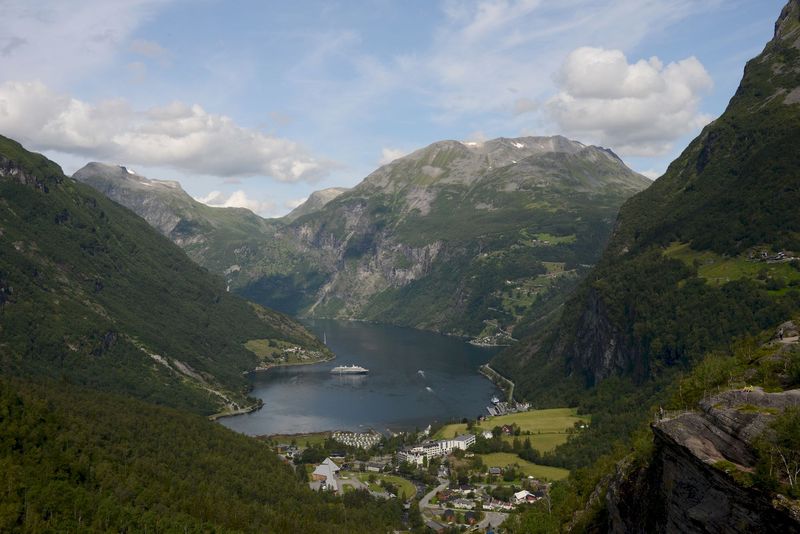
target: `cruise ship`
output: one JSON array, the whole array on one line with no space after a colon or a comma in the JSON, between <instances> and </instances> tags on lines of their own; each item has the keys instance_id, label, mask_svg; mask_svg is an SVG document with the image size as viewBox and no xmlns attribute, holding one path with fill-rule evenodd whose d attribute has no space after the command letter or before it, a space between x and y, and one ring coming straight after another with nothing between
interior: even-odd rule
<instances>
[{"instance_id":1,"label":"cruise ship","mask_svg":"<svg viewBox=\"0 0 800 534\"><path fill-rule=\"evenodd\" d=\"M366 374L370 371L363 367L355 365L351 365L349 366L338 366L333 368L330 372L333 374Z\"/></svg>"}]
</instances>

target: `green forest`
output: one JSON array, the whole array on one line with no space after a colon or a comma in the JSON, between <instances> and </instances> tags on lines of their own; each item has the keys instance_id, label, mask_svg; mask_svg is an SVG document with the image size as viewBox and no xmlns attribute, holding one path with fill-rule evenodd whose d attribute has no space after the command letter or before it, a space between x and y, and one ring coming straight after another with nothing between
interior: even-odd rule
<instances>
[{"instance_id":1,"label":"green forest","mask_svg":"<svg viewBox=\"0 0 800 534\"><path fill-rule=\"evenodd\" d=\"M137 532L338 532L371 533L385 531L399 524L402 506L396 501L378 501L367 493L353 492L341 498L313 493L289 465L283 465L265 443L234 432L198 416L120 396L77 387L64 381L34 382L6 378L0 379L0 532L98 531Z\"/></svg>"}]
</instances>

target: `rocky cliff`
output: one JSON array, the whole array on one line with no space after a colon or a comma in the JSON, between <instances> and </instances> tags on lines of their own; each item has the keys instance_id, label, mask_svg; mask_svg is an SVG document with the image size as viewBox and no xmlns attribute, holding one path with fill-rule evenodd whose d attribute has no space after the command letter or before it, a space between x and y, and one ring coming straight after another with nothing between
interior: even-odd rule
<instances>
[{"instance_id":1,"label":"rocky cliff","mask_svg":"<svg viewBox=\"0 0 800 534\"><path fill-rule=\"evenodd\" d=\"M800 408L800 389L777 393L766 393L758 387L750 390L730 391L704 399L698 411L669 415L652 425L655 443L655 451L651 463L644 467L621 463L607 491L608 531L615 533L655 533L800 532L800 504L784 496L753 487L748 475L754 471L757 460L754 444L777 414L790 407Z\"/></svg>"}]
</instances>

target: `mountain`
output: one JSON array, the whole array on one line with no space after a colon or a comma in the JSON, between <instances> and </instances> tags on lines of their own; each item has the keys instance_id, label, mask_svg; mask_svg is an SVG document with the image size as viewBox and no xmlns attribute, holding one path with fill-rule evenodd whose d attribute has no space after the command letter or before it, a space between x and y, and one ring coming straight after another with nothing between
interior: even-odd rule
<instances>
[{"instance_id":1,"label":"mountain","mask_svg":"<svg viewBox=\"0 0 800 534\"><path fill-rule=\"evenodd\" d=\"M245 301L227 292L223 280L193 263L181 249L157 233L140 217L80 182L67 178L56 164L4 137L0 137L0 346L0 367L3 375L52 378L107 391L125 393L145 400L207 414L226 409L237 409L249 403L244 372L272 360L281 347L298 346L319 358L329 355L323 345L299 324L279 313ZM276 349L265 351L256 347L271 343Z\"/></svg>"},{"instance_id":2,"label":"mountain","mask_svg":"<svg viewBox=\"0 0 800 534\"><path fill-rule=\"evenodd\" d=\"M689 366L707 351L725 346L734 338L755 333L782 321L797 303L800 265L794 258L800 255L800 153L795 148L800 135L800 28L797 2L791 1L776 24L775 35L759 56L747 63L741 83L724 113L701 132L651 187L631 198L622 206L613 235L600 262L567 305L559 321L547 333L530 339L516 350L500 356L496 366L521 381L520 394L535 396L557 377L567 377L586 385L596 384L612 376L631 376L640 382L660 373L664 368Z\"/></svg>"},{"instance_id":3,"label":"mountain","mask_svg":"<svg viewBox=\"0 0 800 534\"><path fill-rule=\"evenodd\" d=\"M304 466L295 471L279 459L264 442L233 432L203 416L212 412L236 409L249 402L244 372L275 359L284 348L300 346L306 356L329 357L327 349L300 325L283 315L245 301L227 292L223 280L193 263L180 248L162 236L137 215L85 185L64 176L58 165L0 136L0 462L3 482L0 492L0 532L54 531L279 532L387 532L400 527L402 510L399 501L375 499L363 490L340 497L319 495L309 489Z\"/></svg>"},{"instance_id":4,"label":"mountain","mask_svg":"<svg viewBox=\"0 0 800 534\"><path fill-rule=\"evenodd\" d=\"M289 214L285 215L282 219L290 223L303 216L320 210L328 203L347 191L349 188L337 187L314 191L304 202L292 210Z\"/></svg>"},{"instance_id":5,"label":"mountain","mask_svg":"<svg viewBox=\"0 0 800 534\"><path fill-rule=\"evenodd\" d=\"M480 337L487 342L507 342L510 335L518 336L555 309L600 253L620 204L629 196L645 188L651 182L627 168L613 152L557 136L491 140L483 144L441 141L381 167L353 188L317 207L318 200L310 201L301 216L265 222L263 228L248 235L214 242L208 237L203 245L181 244L197 262L224 275L233 290L257 302L300 316L363 319ZM148 201L133 201L134 182L124 191L110 194L158 226L160 218L147 209L147 203L169 204L162 196L148 191ZM115 188L107 178L87 167L74 176L104 191Z\"/></svg>"},{"instance_id":6,"label":"mountain","mask_svg":"<svg viewBox=\"0 0 800 534\"><path fill-rule=\"evenodd\" d=\"M125 167L91 162L73 174L73 179L91 186L113 200L127 207L145 219L161 233L180 246L191 258L212 270L220 273L229 265L227 261L238 247L256 246L260 241L269 239L274 230L275 224L258 216L245 208L217 208L208 206L195 200L174 181L148 179Z\"/></svg>"},{"instance_id":7,"label":"mountain","mask_svg":"<svg viewBox=\"0 0 800 534\"><path fill-rule=\"evenodd\" d=\"M796 149L800 129L800 0L790 0L778 18L773 39L745 68L741 84L721 117L707 126L651 187L631 198L622 207L612 236L600 261L547 326L496 357L491 366L515 382L515 394L540 406L571 404L591 417L591 423L542 460L574 469L573 474L545 506L531 508L505 525L512 532L662 532L799 531L800 503L794 474L800 464L800 349L796 324L800 315L800 234L800 154Z\"/></svg>"}]
</instances>

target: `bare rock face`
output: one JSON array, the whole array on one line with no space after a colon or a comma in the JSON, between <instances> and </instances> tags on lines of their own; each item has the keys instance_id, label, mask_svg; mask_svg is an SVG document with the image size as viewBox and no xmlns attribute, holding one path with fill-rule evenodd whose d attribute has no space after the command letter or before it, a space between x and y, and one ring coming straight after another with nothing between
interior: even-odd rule
<instances>
[{"instance_id":1,"label":"bare rock face","mask_svg":"<svg viewBox=\"0 0 800 534\"><path fill-rule=\"evenodd\" d=\"M608 531L616 533L640 532L677 533L779 532L800 532L800 511L787 499L741 485L731 473L731 468L745 472L753 470L756 460L752 445L776 414L788 407L800 406L800 389L779 393L766 393L758 387L751 390L730 391L704 399L700 404L700 411L685 413L663 419L652 426L656 447L653 461L647 467L621 463L607 493L608 516Z\"/></svg>"}]
</instances>

